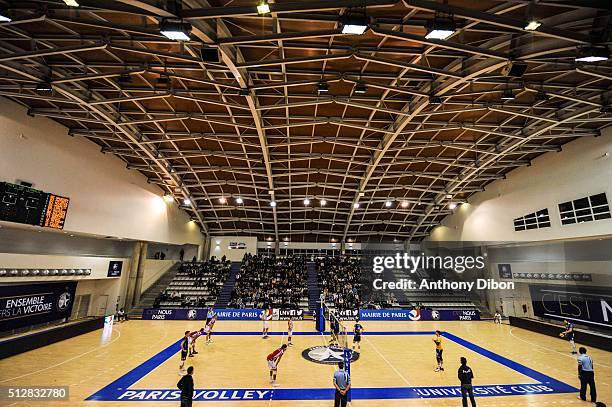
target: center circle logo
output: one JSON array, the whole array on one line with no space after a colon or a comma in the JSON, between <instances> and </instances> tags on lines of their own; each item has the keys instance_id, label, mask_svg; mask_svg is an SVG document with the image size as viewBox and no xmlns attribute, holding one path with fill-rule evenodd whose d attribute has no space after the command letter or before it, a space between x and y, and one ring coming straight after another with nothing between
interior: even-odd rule
<instances>
[{"instance_id":1,"label":"center circle logo","mask_svg":"<svg viewBox=\"0 0 612 407\"><path fill-rule=\"evenodd\" d=\"M339 362L344 361L344 349L336 346L314 346L306 349L302 351L302 357L307 360L315 363L324 364L336 364ZM359 358L359 353L351 351L351 362L356 362Z\"/></svg>"},{"instance_id":2,"label":"center circle logo","mask_svg":"<svg viewBox=\"0 0 612 407\"><path fill-rule=\"evenodd\" d=\"M71 302L72 298L71 294L67 292L63 292L59 297L57 303L57 307L59 311L65 311L69 306Z\"/></svg>"}]
</instances>

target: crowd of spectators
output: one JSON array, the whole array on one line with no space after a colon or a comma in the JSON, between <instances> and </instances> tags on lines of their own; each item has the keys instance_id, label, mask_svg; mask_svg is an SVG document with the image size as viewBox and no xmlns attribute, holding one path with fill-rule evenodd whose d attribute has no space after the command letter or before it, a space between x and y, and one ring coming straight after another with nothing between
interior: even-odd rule
<instances>
[{"instance_id":1,"label":"crowd of spectators","mask_svg":"<svg viewBox=\"0 0 612 407\"><path fill-rule=\"evenodd\" d=\"M217 259L213 256L209 261L203 262L184 262L179 266L179 270L174 280L180 282L191 282L191 284L182 285L175 287L171 286L157 296L154 303L154 307L160 307L161 303L165 302L180 303L180 307L205 307L209 303L215 301L224 282L228 278L231 262L224 257ZM192 291L203 287L207 289L200 294L184 293L180 291ZM190 277L186 280L182 277Z\"/></svg>"},{"instance_id":2,"label":"crowd of spectators","mask_svg":"<svg viewBox=\"0 0 612 407\"><path fill-rule=\"evenodd\" d=\"M301 256L279 257L272 255L258 255L246 254L243 259L229 303L230 308L280 308L299 309L302 298L307 297L307 278L306 259Z\"/></svg>"},{"instance_id":3,"label":"crowd of spectators","mask_svg":"<svg viewBox=\"0 0 612 407\"><path fill-rule=\"evenodd\" d=\"M362 302L361 293L362 286L361 277L361 266L359 258L344 256L326 256L316 260L316 264L320 289L327 303L333 303L334 307L341 310L351 310L359 309Z\"/></svg>"}]
</instances>

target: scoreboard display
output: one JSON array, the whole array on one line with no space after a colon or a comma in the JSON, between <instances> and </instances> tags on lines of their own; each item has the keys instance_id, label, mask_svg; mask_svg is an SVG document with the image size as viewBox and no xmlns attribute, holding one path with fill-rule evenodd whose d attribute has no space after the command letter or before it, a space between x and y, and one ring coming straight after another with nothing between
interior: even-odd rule
<instances>
[{"instance_id":1,"label":"scoreboard display","mask_svg":"<svg viewBox=\"0 0 612 407\"><path fill-rule=\"evenodd\" d=\"M0 220L12 222L47 227L57 229L63 229L69 203L69 198L59 196L31 188L19 185L4 182L0 182Z\"/></svg>"}]
</instances>

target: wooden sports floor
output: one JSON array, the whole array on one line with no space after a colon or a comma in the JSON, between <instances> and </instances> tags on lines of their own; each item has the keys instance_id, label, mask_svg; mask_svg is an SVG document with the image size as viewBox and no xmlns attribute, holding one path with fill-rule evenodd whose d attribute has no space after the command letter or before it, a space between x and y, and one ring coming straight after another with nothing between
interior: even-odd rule
<instances>
[{"instance_id":1,"label":"wooden sports floor","mask_svg":"<svg viewBox=\"0 0 612 407\"><path fill-rule=\"evenodd\" d=\"M477 397L478 406L545 406L590 405L578 400L571 387L578 387L576 362L566 341L487 321L469 322L364 322L365 331L360 358L352 364L353 406L461 406L461 399L451 395L456 392L459 358L465 355L475 374L474 386L483 386L482 392L499 395ZM178 373L179 354L177 342L185 331L200 328L200 321L129 321L105 330L100 330L0 361L0 386L69 386L71 400L50 402L0 401L1 406L158 406L179 405L171 393L180 377ZM194 380L200 395L194 405L235 406L330 406L331 384L334 367L309 361L302 357L302 350L325 344L326 339L314 331L314 322L306 321L295 322L294 344L279 364L278 388L270 387L265 356L287 340L282 333L287 322L272 322L270 332L277 333L264 341L257 333L261 327L260 322L218 321L214 329L219 332L209 347L200 339L198 346L199 354L186 362L195 368ZM595 362L599 400L612 404L612 353L594 349L588 349ZM431 332L437 328L445 332L444 347L445 372L435 372L435 355Z\"/></svg>"}]
</instances>

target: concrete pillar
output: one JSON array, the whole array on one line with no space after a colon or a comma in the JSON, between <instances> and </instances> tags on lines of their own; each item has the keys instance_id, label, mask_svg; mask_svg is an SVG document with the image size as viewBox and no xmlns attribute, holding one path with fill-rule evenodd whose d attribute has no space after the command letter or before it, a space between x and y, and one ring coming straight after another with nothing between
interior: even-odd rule
<instances>
[{"instance_id":1,"label":"concrete pillar","mask_svg":"<svg viewBox=\"0 0 612 407\"><path fill-rule=\"evenodd\" d=\"M205 238L202 245L201 244L200 249L198 252L198 260L201 261L205 261L211 258L211 237L205 237Z\"/></svg>"},{"instance_id":2,"label":"concrete pillar","mask_svg":"<svg viewBox=\"0 0 612 407\"><path fill-rule=\"evenodd\" d=\"M279 256L280 254L280 241L275 241L274 248L274 252L276 256Z\"/></svg>"},{"instance_id":3,"label":"concrete pillar","mask_svg":"<svg viewBox=\"0 0 612 407\"><path fill-rule=\"evenodd\" d=\"M346 250L346 242L344 241L342 241L340 246L341 254L342 255L344 255Z\"/></svg>"},{"instance_id":4,"label":"concrete pillar","mask_svg":"<svg viewBox=\"0 0 612 407\"><path fill-rule=\"evenodd\" d=\"M135 306L139 303L141 295L143 278L144 276L144 270L147 257L148 244L144 242L141 242L139 260L136 275L134 291L132 306Z\"/></svg>"},{"instance_id":5,"label":"concrete pillar","mask_svg":"<svg viewBox=\"0 0 612 407\"><path fill-rule=\"evenodd\" d=\"M133 302L133 298L134 290L136 283L136 276L140 258L141 248L142 242L134 242L130 264L129 274L128 279L125 296L125 301L124 305L126 309L131 308Z\"/></svg>"}]
</instances>

